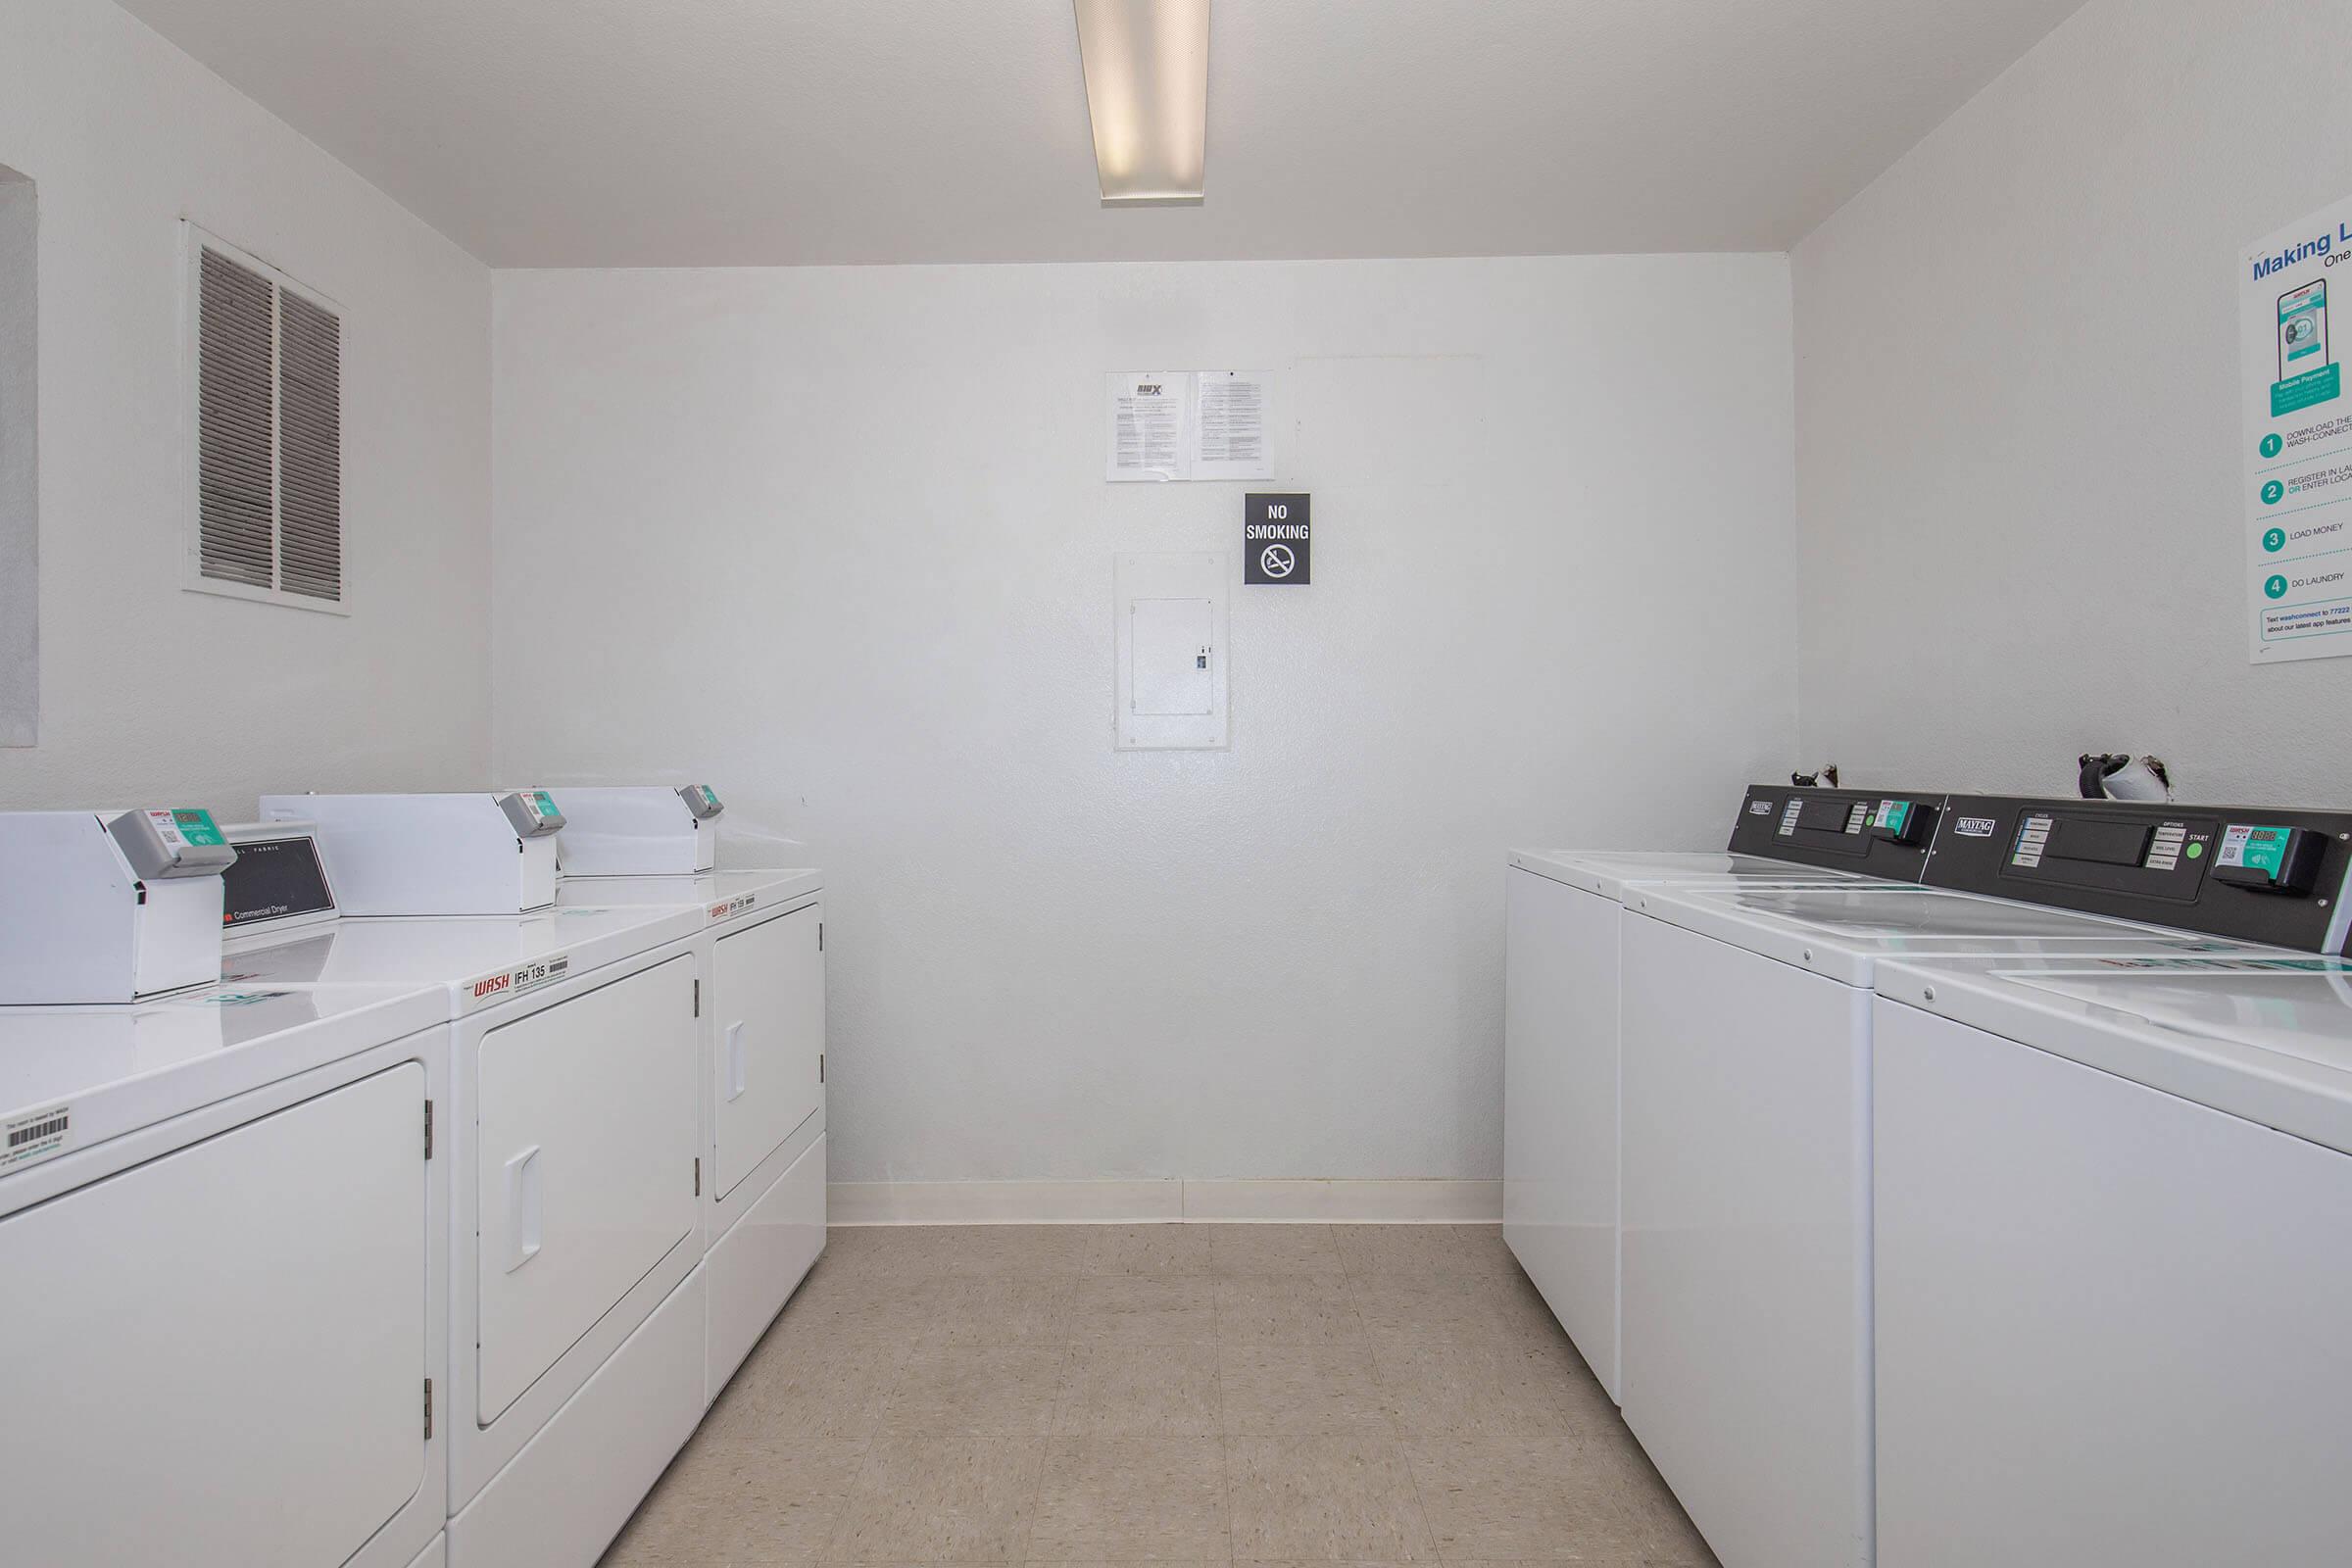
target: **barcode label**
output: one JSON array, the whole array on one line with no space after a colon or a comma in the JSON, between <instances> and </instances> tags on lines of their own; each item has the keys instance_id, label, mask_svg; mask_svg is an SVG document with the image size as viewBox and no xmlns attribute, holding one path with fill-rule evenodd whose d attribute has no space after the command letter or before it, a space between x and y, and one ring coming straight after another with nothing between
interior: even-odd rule
<instances>
[{"instance_id":1,"label":"barcode label","mask_svg":"<svg viewBox=\"0 0 2352 1568\"><path fill-rule=\"evenodd\" d=\"M5 1170L55 1154L64 1148L71 1130L71 1115L69 1106L59 1105L28 1113L0 1124L0 1170Z\"/></svg>"}]
</instances>

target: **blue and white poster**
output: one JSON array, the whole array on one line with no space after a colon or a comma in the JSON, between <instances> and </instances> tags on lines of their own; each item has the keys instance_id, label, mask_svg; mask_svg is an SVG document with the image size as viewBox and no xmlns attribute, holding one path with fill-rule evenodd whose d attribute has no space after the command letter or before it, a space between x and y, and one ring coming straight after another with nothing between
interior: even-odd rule
<instances>
[{"instance_id":1,"label":"blue and white poster","mask_svg":"<svg viewBox=\"0 0 2352 1568\"><path fill-rule=\"evenodd\" d=\"M2352 296L2352 202L2346 200L2273 235L2245 252L2240 265L2245 463L2243 527L2247 560L2246 594L2251 660L2262 664L2352 654L2352 409L2331 332L2332 296Z\"/></svg>"}]
</instances>

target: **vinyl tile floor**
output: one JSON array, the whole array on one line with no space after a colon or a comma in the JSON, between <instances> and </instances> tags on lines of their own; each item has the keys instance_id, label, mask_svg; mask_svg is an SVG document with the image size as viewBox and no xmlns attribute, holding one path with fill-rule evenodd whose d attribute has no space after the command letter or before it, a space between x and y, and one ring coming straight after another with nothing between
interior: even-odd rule
<instances>
[{"instance_id":1,"label":"vinyl tile floor","mask_svg":"<svg viewBox=\"0 0 2352 1568\"><path fill-rule=\"evenodd\" d=\"M772 1568L777 1565L1235 1563L1711 1565L1712 1556L1491 1226L1150 1225L844 1228L605 1557L604 1568Z\"/></svg>"}]
</instances>

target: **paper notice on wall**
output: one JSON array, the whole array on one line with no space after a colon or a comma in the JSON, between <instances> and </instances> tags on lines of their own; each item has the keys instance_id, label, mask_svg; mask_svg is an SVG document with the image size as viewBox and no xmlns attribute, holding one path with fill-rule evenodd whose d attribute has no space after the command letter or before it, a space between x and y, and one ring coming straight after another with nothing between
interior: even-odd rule
<instances>
[{"instance_id":1,"label":"paper notice on wall","mask_svg":"<svg viewBox=\"0 0 2352 1568\"><path fill-rule=\"evenodd\" d=\"M2247 250L2240 262L2244 480L2243 512L2231 514L2242 532L2247 564L2244 591L2252 662L2265 664L2352 654L2352 408L2331 336L2331 294L2337 285L2352 291L2352 267L2334 276L2337 262L2352 262L2352 199L2322 211Z\"/></svg>"},{"instance_id":2,"label":"paper notice on wall","mask_svg":"<svg viewBox=\"0 0 2352 1568\"><path fill-rule=\"evenodd\" d=\"M1143 480L1165 481L1188 477L1188 417L1193 397L1191 372L1144 372L1106 376L1109 424L1106 479L1110 481Z\"/></svg>"},{"instance_id":3,"label":"paper notice on wall","mask_svg":"<svg viewBox=\"0 0 2352 1568\"><path fill-rule=\"evenodd\" d=\"M1253 480L1273 477L1269 372L1221 370L1193 372L1125 372L1106 375L1107 447L1105 476L1107 481Z\"/></svg>"}]
</instances>

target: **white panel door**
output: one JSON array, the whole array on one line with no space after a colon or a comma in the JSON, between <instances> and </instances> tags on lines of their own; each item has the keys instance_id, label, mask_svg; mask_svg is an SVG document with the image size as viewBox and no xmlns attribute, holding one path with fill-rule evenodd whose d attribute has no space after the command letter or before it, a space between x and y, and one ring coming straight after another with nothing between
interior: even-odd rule
<instances>
[{"instance_id":1,"label":"white panel door","mask_svg":"<svg viewBox=\"0 0 2352 1568\"><path fill-rule=\"evenodd\" d=\"M2352 1158L1884 999L1876 1026L1879 1536L1881 1568L2076 1568L2106 1563L2150 1568L2343 1563L2352 1539Z\"/></svg>"},{"instance_id":2,"label":"white panel door","mask_svg":"<svg viewBox=\"0 0 2352 1568\"><path fill-rule=\"evenodd\" d=\"M427 1169L423 1147L424 1068L410 1062L302 1102L0 1220L0 1560L26 1564L339 1565L418 1491L425 1454Z\"/></svg>"},{"instance_id":3,"label":"white panel door","mask_svg":"<svg viewBox=\"0 0 2352 1568\"><path fill-rule=\"evenodd\" d=\"M1745 1568L1829 1568L1871 1561L1868 993L1638 914L1625 920L1623 940L1623 1408L1626 1420L1723 1562Z\"/></svg>"},{"instance_id":4,"label":"white panel door","mask_svg":"<svg viewBox=\"0 0 2352 1568\"><path fill-rule=\"evenodd\" d=\"M724 1198L816 1110L822 1094L819 1076L825 1034L824 968L818 934L820 908L812 906L717 940L712 990L717 1059L714 1075L715 1193Z\"/></svg>"},{"instance_id":5,"label":"white panel door","mask_svg":"<svg viewBox=\"0 0 2352 1568\"><path fill-rule=\"evenodd\" d=\"M698 1136L693 958L682 956L488 1031L480 1041L477 1073L479 1366L478 1420L495 1419L690 1232L697 1221L694 1172Z\"/></svg>"},{"instance_id":6,"label":"white panel door","mask_svg":"<svg viewBox=\"0 0 2352 1568\"><path fill-rule=\"evenodd\" d=\"M1504 1238L1611 1397L1619 1397L1619 1271L1618 984L1620 906L1615 902L1523 870L1508 870L1504 1088Z\"/></svg>"}]
</instances>

